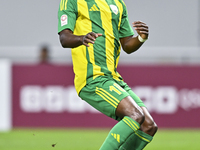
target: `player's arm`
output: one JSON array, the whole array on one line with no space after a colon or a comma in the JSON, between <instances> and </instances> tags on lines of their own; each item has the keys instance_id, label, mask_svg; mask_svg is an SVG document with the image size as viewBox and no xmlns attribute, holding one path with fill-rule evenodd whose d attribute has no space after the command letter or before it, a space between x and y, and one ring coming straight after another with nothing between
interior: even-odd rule
<instances>
[{"instance_id":1,"label":"player's arm","mask_svg":"<svg viewBox=\"0 0 200 150\"><path fill-rule=\"evenodd\" d=\"M125 52L129 54L136 51L137 50L142 46L144 42L139 41L138 36L137 37L129 36L128 37L120 38L120 40L122 47ZM145 40L146 39L148 39L149 31L148 26L144 23L140 21L137 21L133 23L133 27L134 27L138 34L139 36L140 34L141 38Z\"/></svg>"},{"instance_id":2,"label":"player's arm","mask_svg":"<svg viewBox=\"0 0 200 150\"><path fill-rule=\"evenodd\" d=\"M59 34L60 42L62 46L62 47L67 48L73 48L77 47L81 45L85 45L85 46L89 47L88 43L94 44L95 41L97 37L101 36L103 34L91 32L85 35L81 35L81 36L74 35L72 31L68 29L66 29L62 31Z\"/></svg>"}]
</instances>

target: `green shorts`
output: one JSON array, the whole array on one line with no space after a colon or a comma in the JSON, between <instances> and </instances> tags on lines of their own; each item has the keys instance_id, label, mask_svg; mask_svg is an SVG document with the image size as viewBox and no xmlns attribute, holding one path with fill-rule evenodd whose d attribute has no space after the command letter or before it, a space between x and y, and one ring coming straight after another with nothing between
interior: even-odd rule
<instances>
[{"instance_id":1,"label":"green shorts","mask_svg":"<svg viewBox=\"0 0 200 150\"><path fill-rule=\"evenodd\" d=\"M112 78L107 78L103 76L99 76L94 80L89 83L84 87L82 89L79 94L80 98L83 100L84 100L92 106L104 114L116 120L121 120L115 114L116 109L118 105L121 100L128 96L131 96L136 103L140 106L141 106L145 107L144 103L141 100L131 89L124 81L118 81Z\"/></svg>"}]
</instances>

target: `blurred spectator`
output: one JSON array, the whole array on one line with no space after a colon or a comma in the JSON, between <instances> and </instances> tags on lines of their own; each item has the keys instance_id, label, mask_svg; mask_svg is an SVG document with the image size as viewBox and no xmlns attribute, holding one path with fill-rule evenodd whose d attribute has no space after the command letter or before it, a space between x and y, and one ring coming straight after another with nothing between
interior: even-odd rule
<instances>
[{"instance_id":1,"label":"blurred spectator","mask_svg":"<svg viewBox=\"0 0 200 150\"><path fill-rule=\"evenodd\" d=\"M49 53L50 51L48 46L47 45L43 45L42 47L41 45L40 52L40 63L49 63L50 59Z\"/></svg>"}]
</instances>

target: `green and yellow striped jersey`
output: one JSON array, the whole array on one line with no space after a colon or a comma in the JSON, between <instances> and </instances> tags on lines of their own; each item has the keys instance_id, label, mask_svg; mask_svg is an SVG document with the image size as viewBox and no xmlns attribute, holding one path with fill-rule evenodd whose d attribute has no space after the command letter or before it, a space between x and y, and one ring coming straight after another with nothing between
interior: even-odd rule
<instances>
[{"instance_id":1,"label":"green and yellow striped jersey","mask_svg":"<svg viewBox=\"0 0 200 150\"><path fill-rule=\"evenodd\" d=\"M95 44L90 44L89 48L83 45L72 49L72 53L73 67L75 75L75 87L78 93L87 83L99 76L106 76L111 77L117 80L122 80L121 76L117 73L116 69L117 67L121 48L119 40L121 38L133 35L133 31L129 23L127 14L127 10L123 0L61 0L59 9L58 14L58 33L65 29L71 29L75 35L85 35L90 32L101 33L103 34L95 40Z\"/></svg>"}]
</instances>

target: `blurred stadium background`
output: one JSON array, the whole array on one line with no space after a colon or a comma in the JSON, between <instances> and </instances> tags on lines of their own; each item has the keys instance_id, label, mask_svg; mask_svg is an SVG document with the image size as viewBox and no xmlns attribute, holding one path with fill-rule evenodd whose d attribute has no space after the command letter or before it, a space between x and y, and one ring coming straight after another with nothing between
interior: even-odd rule
<instances>
[{"instance_id":1,"label":"blurred stadium background","mask_svg":"<svg viewBox=\"0 0 200 150\"><path fill-rule=\"evenodd\" d=\"M98 149L106 136L109 130L116 122L98 112L79 99L76 94L73 84L73 76L70 52L70 49L63 49L60 45L57 33L57 12L60 1L37 0L31 1L20 0L16 1L13 0L9 1L1 1L0 8L1 27L0 42L0 125L0 150L29 150L41 149L46 150L54 148L60 150L68 149L73 150L80 149L87 150ZM149 39L140 50L129 56L122 51L118 71L121 73L125 80L144 101L158 125L160 129L152 142L146 149L149 150L165 149L180 150L188 149L193 150L198 150L200 146L200 122L199 118L200 114L200 54L200 0L177 0L171 1L163 0L159 1L155 0L147 1L136 0L132 1L128 0L124 0L128 9L130 23L136 20L141 20L147 23L150 28L150 35ZM49 58L47 63L41 62L41 57L47 55L42 52L43 45L47 47Z\"/></svg>"}]
</instances>

